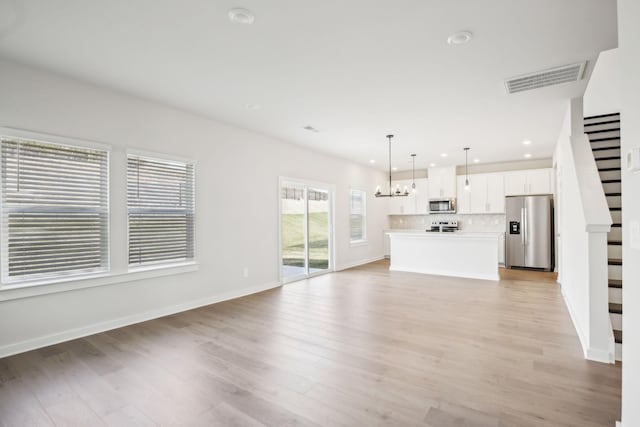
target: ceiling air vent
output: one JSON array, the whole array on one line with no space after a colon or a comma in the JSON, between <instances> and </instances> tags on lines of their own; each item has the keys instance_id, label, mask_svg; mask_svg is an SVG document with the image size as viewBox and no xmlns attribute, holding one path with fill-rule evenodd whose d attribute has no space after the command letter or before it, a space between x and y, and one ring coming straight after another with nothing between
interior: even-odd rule
<instances>
[{"instance_id":1,"label":"ceiling air vent","mask_svg":"<svg viewBox=\"0 0 640 427\"><path fill-rule=\"evenodd\" d=\"M586 60L585 62L562 66L527 74L514 77L506 80L505 85L508 93L512 94L515 93L559 84L578 81L582 78L586 64Z\"/></svg>"}]
</instances>

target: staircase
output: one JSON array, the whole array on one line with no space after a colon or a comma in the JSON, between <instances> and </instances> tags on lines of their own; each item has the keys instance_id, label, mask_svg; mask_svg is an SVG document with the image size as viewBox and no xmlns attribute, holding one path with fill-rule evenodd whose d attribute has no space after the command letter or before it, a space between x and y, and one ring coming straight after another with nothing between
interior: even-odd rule
<instances>
[{"instance_id":1,"label":"staircase","mask_svg":"<svg viewBox=\"0 0 640 427\"><path fill-rule=\"evenodd\" d=\"M616 345L616 360L621 360L622 348L622 242L621 197L621 164L620 141L620 117L619 113L584 117L584 131L588 135L610 211L613 222L611 230L608 235L609 311Z\"/></svg>"}]
</instances>

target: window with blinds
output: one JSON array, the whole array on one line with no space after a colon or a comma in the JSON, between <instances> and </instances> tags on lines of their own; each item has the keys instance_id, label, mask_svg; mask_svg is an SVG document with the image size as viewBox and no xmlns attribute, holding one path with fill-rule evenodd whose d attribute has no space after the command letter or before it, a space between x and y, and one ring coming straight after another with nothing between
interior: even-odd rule
<instances>
[{"instance_id":1,"label":"window with blinds","mask_svg":"<svg viewBox=\"0 0 640 427\"><path fill-rule=\"evenodd\" d=\"M128 154L127 179L129 266L137 266L149 264L168 263L190 260L194 259L194 164Z\"/></svg>"},{"instance_id":2,"label":"window with blinds","mask_svg":"<svg viewBox=\"0 0 640 427\"><path fill-rule=\"evenodd\" d=\"M351 189L350 194L350 242L353 243L366 241L366 193L362 190Z\"/></svg>"},{"instance_id":3,"label":"window with blinds","mask_svg":"<svg viewBox=\"0 0 640 427\"><path fill-rule=\"evenodd\" d=\"M2 136L0 140L1 148L1 215L2 245L2 281L6 283L45 279L69 275L107 271L109 267L108 256L108 169L109 155L108 151Z\"/></svg>"}]
</instances>

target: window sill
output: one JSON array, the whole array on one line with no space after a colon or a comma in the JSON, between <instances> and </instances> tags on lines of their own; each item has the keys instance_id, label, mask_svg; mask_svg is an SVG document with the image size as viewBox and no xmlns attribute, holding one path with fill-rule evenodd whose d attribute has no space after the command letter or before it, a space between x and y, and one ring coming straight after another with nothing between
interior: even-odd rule
<instances>
[{"instance_id":1,"label":"window sill","mask_svg":"<svg viewBox=\"0 0 640 427\"><path fill-rule=\"evenodd\" d=\"M350 243L350 247L355 247L364 246L368 245L368 240L359 240L355 241L351 241Z\"/></svg>"},{"instance_id":2,"label":"window sill","mask_svg":"<svg viewBox=\"0 0 640 427\"><path fill-rule=\"evenodd\" d=\"M63 292L141 280L190 272L197 271L199 267L198 263L194 261L187 262L161 265L139 267L131 269L125 272L97 273L97 274L23 283L11 285L3 284L0 287L0 301L6 301L54 293Z\"/></svg>"}]
</instances>

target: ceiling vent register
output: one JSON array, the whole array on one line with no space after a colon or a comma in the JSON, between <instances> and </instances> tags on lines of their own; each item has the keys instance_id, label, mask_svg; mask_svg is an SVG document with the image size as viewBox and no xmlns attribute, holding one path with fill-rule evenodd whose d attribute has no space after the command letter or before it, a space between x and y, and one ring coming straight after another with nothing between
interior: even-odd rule
<instances>
[{"instance_id":1,"label":"ceiling vent register","mask_svg":"<svg viewBox=\"0 0 640 427\"><path fill-rule=\"evenodd\" d=\"M505 81L506 90L510 94L546 87L569 82L577 82L583 78L584 70L586 65L586 61L584 62L562 66L510 78Z\"/></svg>"}]
</instances>

